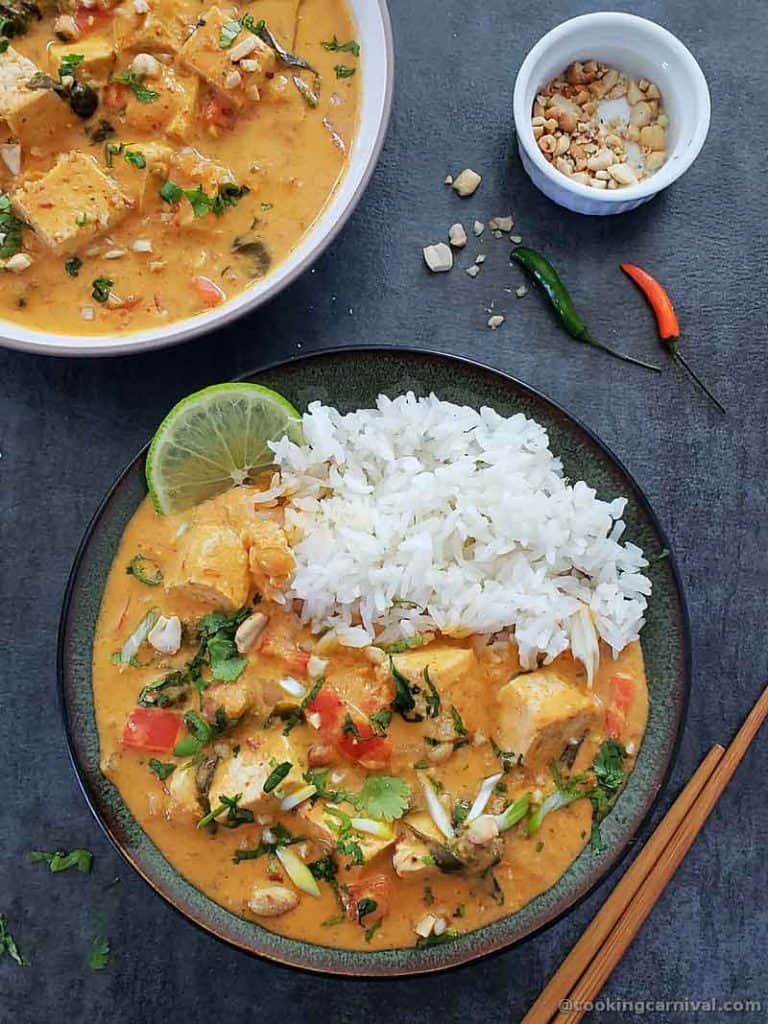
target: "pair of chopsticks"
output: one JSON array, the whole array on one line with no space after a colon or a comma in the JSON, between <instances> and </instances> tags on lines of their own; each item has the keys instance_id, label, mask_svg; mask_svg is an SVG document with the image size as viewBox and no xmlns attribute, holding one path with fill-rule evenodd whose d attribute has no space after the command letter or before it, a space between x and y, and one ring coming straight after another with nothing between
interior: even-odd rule
<instances>
[{"instance_id":1,"label":"pair of chopsticks","mask_svg":"<svg viewBox=\"0 0 768 1024\"><path fill-rule=\"evenodd\" d=\"M727 750L718 744L714 745L633 863L524 1018L521 1024L577 1024L587 1011L581 1008L594 1001L678 868L726 787L768 712L768 687L766 687Z\"/></svg>"}]
</instances>

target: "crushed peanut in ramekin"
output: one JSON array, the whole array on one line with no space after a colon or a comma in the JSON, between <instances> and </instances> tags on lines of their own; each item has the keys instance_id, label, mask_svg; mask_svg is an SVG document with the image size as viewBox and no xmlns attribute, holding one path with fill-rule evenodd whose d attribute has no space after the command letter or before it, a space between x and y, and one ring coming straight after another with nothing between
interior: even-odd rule
<instances>
[{"instance_id":1,"label":"crushed peanut in ramekin","mask_svg":"<svg viewBox=\"0 0 768 1024\"><path fill-rule=\"evenodd\" d=\"M663 110L660 91L655 84L645 79L632 79L620 71L592 60L571 63L562 75L552 81L537 95L533 105L531 122L534 136L543 155L559 171L573 180L596 189L615 189L637 183L650 176L662 166L666 159L666 131L669 121Z\"/></svg>"}]
</instances>

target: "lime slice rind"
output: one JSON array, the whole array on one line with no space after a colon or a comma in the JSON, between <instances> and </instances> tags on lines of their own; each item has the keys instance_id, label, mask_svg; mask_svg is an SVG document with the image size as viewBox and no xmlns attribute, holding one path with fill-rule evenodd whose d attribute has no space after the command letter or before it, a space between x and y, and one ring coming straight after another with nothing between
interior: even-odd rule
<instances>
[{"instance_id":1,"label":"lime slice rind","mask_svg":"<svg viewBox=\"0 0 768 1024\"><path fill-rule=\"evenodd\" d=\"M189 396L178 403L163 420L151 443L147 458L146 475L149 491L156 510L162 514L179 512L223 492L234 484L259 475L274 465L273 453L267 445L288 433L295 440L301 439L301 417L297 410L279 394L261 385L244 383L213 385Z\"/></svg>"}]
</instances>

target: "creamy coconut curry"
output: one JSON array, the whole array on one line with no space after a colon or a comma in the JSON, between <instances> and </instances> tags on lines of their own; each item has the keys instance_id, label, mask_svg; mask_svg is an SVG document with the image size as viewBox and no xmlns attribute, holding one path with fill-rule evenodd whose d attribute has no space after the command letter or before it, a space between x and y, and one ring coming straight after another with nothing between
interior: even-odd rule
<instances>
[{"instance_id":1,"label":"creamy coconut curry","mask_svg":"<svg viewBox=\"0 0 768 1024\"><path fill-rule=\"evenodd\" d=\"M295 567L279 506L257 513L250 488L240 486L183 514L158 516L147 499L124 534L105 592L95 645L93 671L103 771L115 783L135 817L175 867L214 901L271 929L316 943L364 950L440 943L513 911L553 884L588 842L598 856L603 845L600 826L633 764L647 721L647 692L640 643L630 643L615 661L605 647L591 687L581 665L567 653L535 671L522 672L509 634L458 639L425 633L384 648L351 649L301 626L296 609L278 601Z\"/></svg>"},{"instance_id":2,"label":"creamy coconut curry","mask_svg":"<svg viewBox=\"0 0 768 1024\"><path fill-rule=\"evenodd\" d=\"M183 0L58 0L2 0L0 7L0 270L5 271L0 299L0 316L49 332L108 334L155 327L214 308L261 278L289 254L325 205L342 173L356 125L360 52L345 0L257 0L238 6Z\"/></svg>"}]
</instances>

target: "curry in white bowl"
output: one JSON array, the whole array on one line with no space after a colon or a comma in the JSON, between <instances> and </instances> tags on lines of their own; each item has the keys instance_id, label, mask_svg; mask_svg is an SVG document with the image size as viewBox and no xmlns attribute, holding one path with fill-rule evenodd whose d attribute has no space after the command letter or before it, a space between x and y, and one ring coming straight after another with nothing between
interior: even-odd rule
<instances>
[{"instance_id":1,"label":"curry in white bowl","mask_svg":"<svg viewBox=\"0 0 768 1024\"><path fill-rule=\"evenodd\" d=\"M116 334L161 326L215 308L262 279L291 252L324 208L344 170L357 125L360 51L345 0L259 0L247 5L200 5L187 0L122 0L46 8L24 0L10 0L0 10L0 269L4 272L0 316L36 330L77 334Z\"/></svg>"},{"instance_id":2,"label":"curry in white bowl","mask_svg":"<svg viewBox=\"0 0 768 1024\"><path fill-rule=\"evenodd\" d=\"M600 823L632 768L646 726L648 696L640 643L631 641L614 660L604 643L593 679L569 651L535 670L522 670L511 632L456 638L431 631L392 644L353 649L302 624L296 605L279 602L296 566L281 505L255 507L253 487L239 487L181 514L158 516L147 498L124 533L106 588L94 647L93 678L103 770L119 789L133 815L176 869L218 903L277 932L319 944L363 950L437 944L511 913L554 884L587 843L601 851Z\"/></svg>"}]
</instances>

